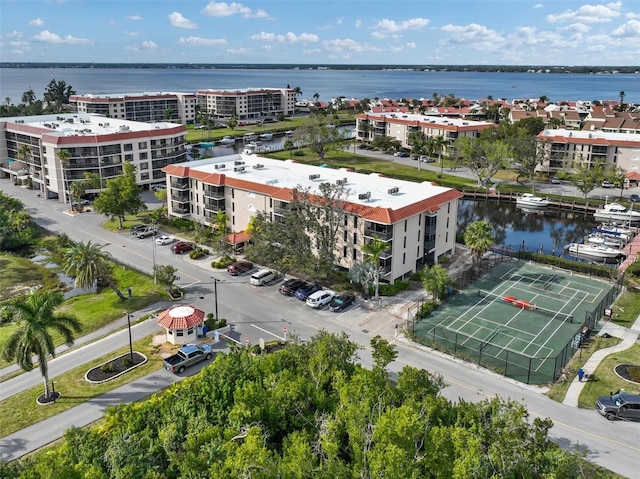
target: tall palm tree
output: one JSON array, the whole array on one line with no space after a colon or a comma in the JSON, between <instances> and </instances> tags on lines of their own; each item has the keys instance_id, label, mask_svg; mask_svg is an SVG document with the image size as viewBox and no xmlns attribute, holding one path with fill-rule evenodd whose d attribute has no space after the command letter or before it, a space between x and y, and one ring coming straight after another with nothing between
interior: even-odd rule
<instances>
[{"instance_id":1,"label":"tall palm tree","mask_svg":"<svg viewBox=\"0 0 640 479\"><path fill-rule=\"evenodd\" d=\"M433 152L438 154L438 158L440 165L440 173L442 176L443 170L443 161L442 154L445 144L446 146L446 141L442 135L437 135L431 139L432 144Z\"/></svg>"},{"instance_id":2,"label":"tall palm tree","mask_svg":"<svg viewBox=\"0 0 640 479\"><path fill-rule=\"evenodd\" d=\"M388 244L382 240L381 240L374 234L371 241L363 245L362 250L364 253L370 255L366 261L371 262L374 266L374 273L375 271L374 279L375 293L374 298L377 302L379 298L379 277L380 273L379 260L381 254L388 249Z\"/></svg>"},{"instance_id":3,"label":"tall palm tree","mask_svg":"<svg viewBox=\"0 0 640 479\"><path fill-rule=\"evenodd\" d=\"M265 96L266 102L267 100L268 110L269 114L271 114L272 107L273 101L273 93L271 92L267 92Z\"/></svg>"},{"instance_id":4,"label":"tall palm tree","mask_svg":"<svg viewBox=\"0 0 640 479\"><path fill-rule=\"evenodd\" d=\"M80 323L73 315L66 313L56 313L55 309L64 302L64 295L57 291L32 290L27 296L15 299L2 308L2 312L8 316L16 324L16 328L7 341L2 352L2 359L9 361L14 361L25 371L31 371L34 367L33 358L37 358L45 387L44 399L51 399L52 395L49 388L48 367L48 356L55 357L55 346L51 331L58 333L69 347L74 343L74 333L80 331Z\"/></svg>"},{"instance_id":5,"label":"tall palm tree","mask_svg":"<svg viewBox=\"0 0 640 479\"><path fill-rule=\"evenodd\" d=\"M320 96L318 92L317 92L313 94L313 98L316 104L317 102L318 104L319 99L319 95Z\"/></svg>"},{"instance_id":6,"label":"tall palm tree","mask_svg":"<svg viewBox=\"0 0 640 479\"><path fill-rule=\"evenodd\" d=\"M302 96L302 91L300 87L298 86L294 88L295 100L296 101L301 94Z\"/></svg>"},{"instance_id":7,"label":"tall palm tree","mask_svg":"<svg viewBox=\"0 0 640 479\"><path fill-rule=\"evenodd\" d=\"M30 146L26 145L23 145L19 148L18 153L18 160L27 164L28 173L29 177L29 183L31 183L31 174L32 166L28 161L31 155L31 150Z\"/></svg>"},{"instance_id":8,"label":"tall palm tree","mask_svg":"<svg viewBox=\"0 0 640 479\"><path fill-rule=\"evenodd\" d=\"M99 245L90 241L87 243L73 243L68 247L63 256L62 266L65 272L74 278L76 288L91 288L98 281L106 284L111 287L121 300L126 300L125 296L118 288L111 275L111 270L109 261L112 256L108 253L101 250L106 245Z\"/></svg>"},{"instance_id":9,"label":"tall palm tree","mask_svg":"<svg viewBox=\"0 0 640 479\"><path fill-rule=\"evenodd\" d=\"M484 221L477 221L468 226L464 234L465 245L471 250L473 263L477 262L491 246L494 242L494 238L492 234L490 225Z\"/></svg>"},{"instance_id":10,"label":"tall palm tree","mask_svg":"<svg viewBox=\"0 0 640 479\"><path fill-rule=\"evenodd\" d=\"M63 179L64 197L66 204L67 196L67 191L71 195L71 192L68 184L67 177L67 172L66 172L69 161L72 155L67 149L61 149L57 151L56 155L60 161L63 175ZM72 204L72 197L70 196L69 200L70 204Z\"/></svg>"}]
</instances>

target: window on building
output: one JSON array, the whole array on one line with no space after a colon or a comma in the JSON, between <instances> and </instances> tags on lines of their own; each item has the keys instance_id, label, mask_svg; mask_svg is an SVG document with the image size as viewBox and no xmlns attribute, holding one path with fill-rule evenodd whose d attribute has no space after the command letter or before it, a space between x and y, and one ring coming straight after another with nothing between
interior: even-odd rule
<instances>
[{"instance_id":1,"label":"window on building","mask_svg":"<svg viewBox=\"0 0 640 479\"><path fill-rule=\"evenodd\" d=\"M345 214L344 217L344 226L347 226L348 224L348 215Z\"/></svg>"},{"instance_id":2,"label":"window on building","mask_svg":"<svg viewBox=\"0 0 640 479\"><path fill-rule=\"evenodd\" d=\"M345 245L343 248L343 257L346 258L347 256L347 248Z\"/></svg>"},{"instance_id":3,"label":"window on building","mask_svg":"<svg viewBox=\"0 0 640 479\"><path fill-rule=\"evenodd\" d=\"M403 248L406 248L407 244L407 238L405 235L404 239Z\"/></svg>"},{"instance_id":4,"label":"window on building","mask_svg":"<svg viewBox=\"0 0 640 479\"><path fill-rule=\"evenodd\" d=\"M449 228L449 223L450 219L451 218L447 217L446 226L446 228Z\"/></svg>"},{"instance_id":5,"label":"window on building","mask_svg":"<svg viewBox=\"0 0 640 479\"><path fill-rule=\"evenodd\" d=\"M187 330L187 335L189 335L193 334L194 330L194 328L192 327Z\"/></svg>"},{"instance_id":6,"label":"window on building","mask_svg":"<svg viewBox=\"0 0 640 479\"><path fill-rule=\"evenodd\" d=\"M406 233L407 229L408 220L405 220L404 225L404 230Z\"/></svg>"},{"instance_id":7,"label":"window on building","mask_svg":"<svg viewBox=\"0 0 640 479\"><path fill-rule=\"evenodd\" d=\"M146 152L141 152L139 155L139 159L141 160L145 160L148 159L148 153Z\"/></svg>"},{"instance_id":8,"label":"window on building","mask_svg":"<svg viewBox=\"0 0 640 479\"><path fill-rule=\"evenodd\" d=\"M449 234L447 230L445 237L445 243L448 243L448 234Z\"/></svg>"},{"instance_id":9,"label":"window on building","mask_svg":"<svg viewBox=\"0 0 640 479\"><path fill-rule=\"evenodd\" d=\"M357 230L358 224L358 217L354 216L354 228L356 228Z\"/></svg>"},{"instance_id":10,"label":"window on building","mask_svg":"<svg viewBox=\"0 0 640 479\"><path fill-rule=\"evenodd\" d=\"M420 227L421 224L421 215L419 215L418 218L418 223Z\"/></svg>"},{"instance_id":11,"label":"window on building","mask_svg":"<svg viewBox=\"0 0 640 479\"><path fill-rule=\"evenodd\" d=\"M176 330L176 336L178 337L182 337L184 336L184 332L181 328L180 330Z\"/></svg>"},{"instance_id":12,"label":"window on building","mask_svg":"<svg viewBox=\"0 0 640 479\"><path fill-rule=\"evenodd\" d=\"M149 174L148 172L146 173L141 173L141 180L148 180L149 178Z\"/></svg>"},{"instance_id":13,"label":"window on building","mask_svg":"<svg viewBox=\"0 0 640 479\"><path fill-rule=\"evenodd\" d=\"M133 155L131 154L126 154L124 157L126 162L127 161L132 162L133 160Z\"/></svg>"},{"instance_id":14,"label":"window on building","mask_svg":"<svg viewBox=\"0 0 640 479\"><path fill-rule=\"evenodd\" d=\"M133 145L131 144L125 144L123 145L124 151L132 151L133 149Z\"/></svg>"},{"instance_id":15,"label":"window on building","mask_svg":"<svg viewBox=\"0 0 640 479\"><path fill-rule=\"evenodd\" d=\"M141 162L140 164L140 168L141 170L145 170L149 169L149 165L148 162Z\"/></svg>"},{"instance_id":16,"label":"window on building","mask_svg":"<svg viewBox=\"0 0 640 479\"><path fill-rule=\"evenodd\" d=\"M353 244L357 244L358 243L357 240L357 233L353 233Z\"/></svg>"},{"instance_id":17,"label":"window on building","mask_svg":"<svg viewBox=\"0 0 640 479\"><path fill-rule=\"evenodd\" d=\"M404 265L406 262L406 253L403 253L403 257L402 264Z\"/></svg>"},{"instance_id":18,"label":"window on building","mask_svg":"<svg viewBox=\"0 0 640 479\"><path fill-rule=\"evenodd\" d=\"M353 248L352 253L352 259L355 261L357 261L357 249L355 248Z\"/></svg>"},{"instance_id":19,"label":"window on building","mask_svg":"<svg viewBox=\"0 0 640 479\"><path fill-rule=\"evenodd\" d=\"M146 149L147 147L147 142L139 142L138 147L140 149Z\"/></svg>"}]
</instances>

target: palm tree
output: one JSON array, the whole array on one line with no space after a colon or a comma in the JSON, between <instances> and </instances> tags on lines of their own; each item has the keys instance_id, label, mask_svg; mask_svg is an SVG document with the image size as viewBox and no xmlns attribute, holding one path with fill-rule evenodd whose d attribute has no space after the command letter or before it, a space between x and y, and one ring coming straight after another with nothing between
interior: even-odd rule
<instances>
[{"instance_id":1,"label":"palm tree","mask_svg":"<svg viewBox=\"0 0 640 479\"><path fill-rule=\"evenodd\" d=\"M30 86L28 90L23 93L21 98L22 102L28 105L32 105L36 98L35 92L33 90L31 86Z\"/></svg>"},{"instance_id":2,"label":"palm tree","mask_svg":"<svg viewBox=\"0 0 640 479\"><path fill-rule=\"evenodd\" d=\"M377 302L379 298L379 277L380 273L379 260L381 254L388 249L388 245L385 241L381 240L374 234L371 241L363 245L362 250L364 253L370 255L366 261L371 262L374 266L374 270L375 274L374 279L375 293L374 298Z\"/></svg>"},{"instance_id":3,"label":"palm tree","mask_svg":"<svg viewBox=\"0 0 640 479\"><path fill-rule=\"evenodd\" d=\"M28 171L29 175L29 183L31 183L31 164L29 164L27 160L28 160L31 155L31 148L27 145L23 145L19 148L18 153L18 160L27 164Z\"/></svg>"},{"instance_id":4,"label":"palm tree","mask_svg":"<svg viewBox=\"0 0 640 479\"><path fill-rule=\"evenodd\" d=\"M443 170L443 161L442 154L445 144L446 146L446 141L442 135L437 135L431 139L432 144L433 152L438 154L438 158L440 163L440 173L442 176Z\"/></svg>"},{"instance_id":5,"label":"palm tree","mask_svg":"<svg viewBox=\"0 0 640 479\"><path fill-rule=\"evenodd\" d=\"M65 252L63 256L62 266L65 272L75 279L75 286L78 288L89 288L93 287L96 281L104 283L111 287L121 300L126 299L123 293L118 289L117 285L111 276L110 265L109 261L111 257L110 253L103 252L102 249L105 245L99 245L90 241L87 243L72 243Z\"/></svg>"},{"instance_id":6,"label":"palm tree","mask_svg":"<svg viewBox=\"0 0 640 479\"><path fill-rule=\"evenodd\" d=\"M317 92L313 94L313 99L314 99L316 104L317 104L319 100L319 96L320 96L318 92Z\"/></svg>"},{"instance_id":7,"label":"palm tree","mask_svg":"<svg viewBox=\"0 0 640 479\"><path fill-rule=\"evenodd\" d=\"M265 96L265 98L267 102L269 115L271 114L272 107L273 101L273 93L271 92L267 92Z\"/></svg>"},{"instance_id":8,"label":"palm tree","mask_svg":"<svg viewBox=\"0 0 640 479\"><path fill-rule=\"evenodd\" d=\"M492 234L490 225L484 221L477 221L468 226L468 227L464 234L465 243L472 253L473 264L477 262L491 246L494 242L494 238Z\"/></svg>"},{"instance_id":9,"label":"palm tree","mask_svg":"<svg viewBox=\"0 0 640 479\"><path fill-rule=\"evenodd\" d=\"M2 352L2 359L9 361L14 361L25 371L31 371L34 367L33 358L36 357L44 380L45 389L44 400L55 399L49 389L48 366L48 356L55 357L55 345L51 329L61 336L67 346L72 346L74 341L74 332L80 331L80 323L73 315L66 313L56 313L55 309L64 302L63 293L56 291L33 290L26 296L15 299L2 308L2 313L7 315L16 324L16 328L7 341Z\"/></svg>"},{"instance_id":10,"label":"palm tree","mask_svg":"<svg viewBox=\"0 0 640 479\"><path fill-rule=\"evenodd\" d=\"M296 101L301 94L302 96L302 91L300 87L298 86L294 88L295 100Z\"/></svg>"},{"instance_id":11,"label":"palm tree","mask_svg":"<svg viewBox=\"0 0 640 479\"><path fill-rule=\"evenodd\" d=\"M60 149L62 150L58 150L56 154L61 163L61 167L63 175L63 179L64 197L66 204L67 196L67 191L71 196L71 191L70 191L67 179L66 168L70 159L72 155L69 151L65 149ZM69 199L70 204L72 204L72 196Z\"/></svg>"},{"instance_id":12,"label":"palm tree","mask_svg":"<svg viewBox=\"0 0 640 479\"><path fill-rule=\"evenodd\" d=\"M167 121L173 119L174 117L174 111L172 107L167 107L169 108L166 108L163 114L163 120Z\"/></svg>"}]
</instances>

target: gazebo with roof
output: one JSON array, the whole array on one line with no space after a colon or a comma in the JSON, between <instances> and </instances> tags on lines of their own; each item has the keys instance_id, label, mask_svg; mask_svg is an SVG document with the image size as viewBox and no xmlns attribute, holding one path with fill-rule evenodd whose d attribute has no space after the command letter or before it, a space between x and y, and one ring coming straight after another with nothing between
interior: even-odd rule
<instances>
[{"instance_id":1,"label":"gazebo with roof","mask_svg":"<svg viewBox=\"0 0 640 479\"><path fill-rule=\"evenodd\" d=\"M166 333L167 341L173 344L182 344L191 342L196 340L202 336L205 316L205 312L190 305L177 305L162 312L157 319L157 323L165 329Z\"/></svg>"}]
</instances>

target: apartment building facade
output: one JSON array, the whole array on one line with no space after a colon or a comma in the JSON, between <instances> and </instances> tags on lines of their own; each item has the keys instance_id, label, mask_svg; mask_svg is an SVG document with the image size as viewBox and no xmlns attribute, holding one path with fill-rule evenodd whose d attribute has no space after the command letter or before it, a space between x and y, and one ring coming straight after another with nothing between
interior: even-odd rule
<instances>
[{"instance_id":1,"label":"apartment building facade","mask_svg":"<svg viewBox=\"0 0 640 479\"><path fill-rule=\"evenodd\" d=\"M197 102L195 93L165 92L145 93L128 94L74 95L70 97L70 103L78 113L98 114L106 117L141 122L152 122L165 121L178 122L182 124L191 124L195 122L197 113L196 106Z\"/></svg>"},{"instance_id":2,"label":"apartment building facade","mask_svg":"<svg viewBox=\"0 0 640 479\"><path fill-rule=\"evenodd\" d=\"M496 125L490 122L475 121L458 118L445 117L406 113L364 113L356 116L356 137L362 141L370 142L379 137L385 136L393 138L401 142L402 147L411 148L408 142L410 134L414 131L422 131L427 138L441 136L445 139L444 156L450 154L451 144L457 139L463 137L477 138L482 131Z\"/></svg>"},{"instance_id":3,"label":"apartment building facade","mask_svg":"<svg viewBox=\"0 0 640 479\"><path fill-rule=\"evenodd\" d=\"M587 131L583 130L575 131L564 129L546 129L538 134L538 140L545 153L545 161L537 167L538 171L550 173L561 171L571 172L576 164L587 166L598 164L611 164L627 172L640 172L640 133L630 133L610 132L599 130Z\"/></svg>"},{"instance_id":4,"label":"apartment building facade","mask_svg":"<svg viewBox=\"0 0 640 479\"><path fill-rule=\"evenodd\" d=\"M26 117L0 118L0 174L19 182L31 181L35 189L46 198L57 198L62 202L69 202L69 186L71 182L84 179L85 172L98 174L103 183L123 173L122 164L127 161L135 165L138 185L144 186L165 181L164 167L170 164L187 161L185 126L167 122L151 123L135 122L87 114L54 114ZM62 161L59 154L66 149L70 158L66 161Z\"/></svg>"},{"instance_id":5,"label":"apartment building facade","mask_svg":"<svg viewBox=\"0 0 640 479\"><path fill-rule=\"evenodd\" d=\"M294 114L296 94L294 89L288 88L277 89L273 88L265 88L263 89L210 90L200 90L196 91L197 101L200 111L206 113L215 118L228 118L235 115L240 120L267 117L274 117L281 113L287 116Z\"/></svg>"},{"instance_id":6,"label":"apartment building facade","mask_svg":"<svg viewBox=\"0 0 640 479\"><path fill-rule=\"evenodd\" d=\"M427 182L415 183L387 178L377 174L360 174L347 169L330 169L301 164L291 160L281 161L253 155L239 154L166 166L164 170L167 175L168 211L170 216L192 220L207 225L213 225L219 210L227 215L229 229L235 233L244 232L252 216L260 211L268 214L272 221L279 221L286 215L297 191L307 191L319 195L319 185L324 182L343 186L346 196L344 207L339 213L342 217L341 229L336 236L335 251L338 265L347 268L366 259L361 247L376 237L388 243L388 249L379 257L384 281L391 282L406 277L426 264L436 264L441 257L454 254L457 222L458 200L463 195L459 191Z\"/></svg>"}]
</instances>

